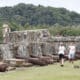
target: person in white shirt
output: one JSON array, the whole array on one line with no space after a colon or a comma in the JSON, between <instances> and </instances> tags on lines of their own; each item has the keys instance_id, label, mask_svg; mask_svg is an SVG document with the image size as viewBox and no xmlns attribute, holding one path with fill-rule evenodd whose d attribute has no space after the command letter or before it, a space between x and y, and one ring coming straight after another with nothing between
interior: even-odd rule
<instances>
[{"instance_id":1,"label":"person in white shirt","mask_svg":"<svg viewBox=\"0 0 80 80\"><path fill-rule=\"evenodd\" d=\"M62 42L61 44L60 42L59 50L58 51L60 63L63 68L64 64L63 66L64 63L64 57L66 48L65 47Z\"/></svg>"},{"instance_id":2,"label":"person in white shirt","mask_svg":"<svg viewBox=\"0 0 80 80\"><path fill-rule=\"evenodd\" d=\"M69 52L68 57L70 62L73 63L75 57L76 47L72 42L68 47L69 48Z\"/></svg>"}]
</instances>

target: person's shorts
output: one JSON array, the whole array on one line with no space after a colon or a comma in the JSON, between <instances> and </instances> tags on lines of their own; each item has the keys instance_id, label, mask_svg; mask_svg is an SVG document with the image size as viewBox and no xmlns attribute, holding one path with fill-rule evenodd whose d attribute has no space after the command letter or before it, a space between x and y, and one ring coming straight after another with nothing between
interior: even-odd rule
<instances>
[{"instance_id":1,"label":"person's shorts","mask_svg":"<svg viewBox=\"0 0 80 80\"><path fill-rule=\"evenodd\" d=\"M59 60L63 59L64 58L64 54L59 54Z\"/></svg>"},{"instance_id":2,"label":"person's shorts","mask_svg":"<svg viewBox=\"0 0 80 80\"><path fill-rule=\"evenodd\" d=\"M75 58L75 54L73 53L69 53L68 58L70 59L74 59Z\"/></svg>"}]
</instances>

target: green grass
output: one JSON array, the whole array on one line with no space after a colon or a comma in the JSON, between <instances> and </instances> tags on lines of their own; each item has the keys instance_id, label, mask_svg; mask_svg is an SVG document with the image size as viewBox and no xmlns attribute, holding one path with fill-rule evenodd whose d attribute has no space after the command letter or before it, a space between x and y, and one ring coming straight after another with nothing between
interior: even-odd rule
<instances>
[{"instance_id":1,"label":"green grass","mask_svg":"<svg viewBox=\"0 0 80 80\"><path fill-rule=\"evenodd\" d=\"M75 69L72 64L71 64L67 62L65 62L65 66L64 67L60 67L59 63L57 64L50 65L42 67L38 67L40 66L36 67L36 66L25 68L19 68L13 71L6 72L4 73L0 73L0 80L80 80L80 67L79 69ZM80 61L76 61L75 64L76 65L80 65Z\"/></svg>"}]
</instances>

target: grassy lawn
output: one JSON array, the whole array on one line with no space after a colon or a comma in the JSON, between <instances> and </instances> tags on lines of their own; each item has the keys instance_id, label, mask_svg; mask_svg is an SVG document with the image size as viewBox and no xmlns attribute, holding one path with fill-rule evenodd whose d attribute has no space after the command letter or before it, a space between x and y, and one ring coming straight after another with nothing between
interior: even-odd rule
<instances>
[{"instance_id":1,"label":"grassy lawn","mask_svg":"<svg viewBox=\"0 0 80 80\"><path fill-rule=\"evenodd\" d=\"M13 71L9 71L4 73L0 73L0 80L80 80L80 68L74 68L73 65L67 62L65 62L65 66L64 67L60 67L59 63L46 66L42 67L36 67L36 66L25 68L19 68ZM80 65L80 61L75 61L74 65L75 64L76 65Z\"/></svg>"}]
</instances>

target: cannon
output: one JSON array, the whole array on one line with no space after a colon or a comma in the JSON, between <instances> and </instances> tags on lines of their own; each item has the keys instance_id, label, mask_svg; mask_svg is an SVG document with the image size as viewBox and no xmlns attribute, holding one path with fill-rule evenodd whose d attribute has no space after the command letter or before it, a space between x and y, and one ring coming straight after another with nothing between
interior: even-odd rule
<instances>
[{"instance_id":1,"label":"cannon","mask_svg":"<svg viewBox=\"0 0 80 80\"><path fill-rule=\"evenodd\" d=\"M29 62L33 64L43 66L47 65L48 64L44 61L38 58L29 58L28 61Z\"/></svg>"},{"instance_id":2,"label":"cannon","mask_svg":"<svg viewBox=\"0 0 80 80\"><path fill-rule=\"evenodd\" d=\"M0 72L3 72L7 71L8 65L7 63L0 62Z\"/></svg>"}]
</instances>

